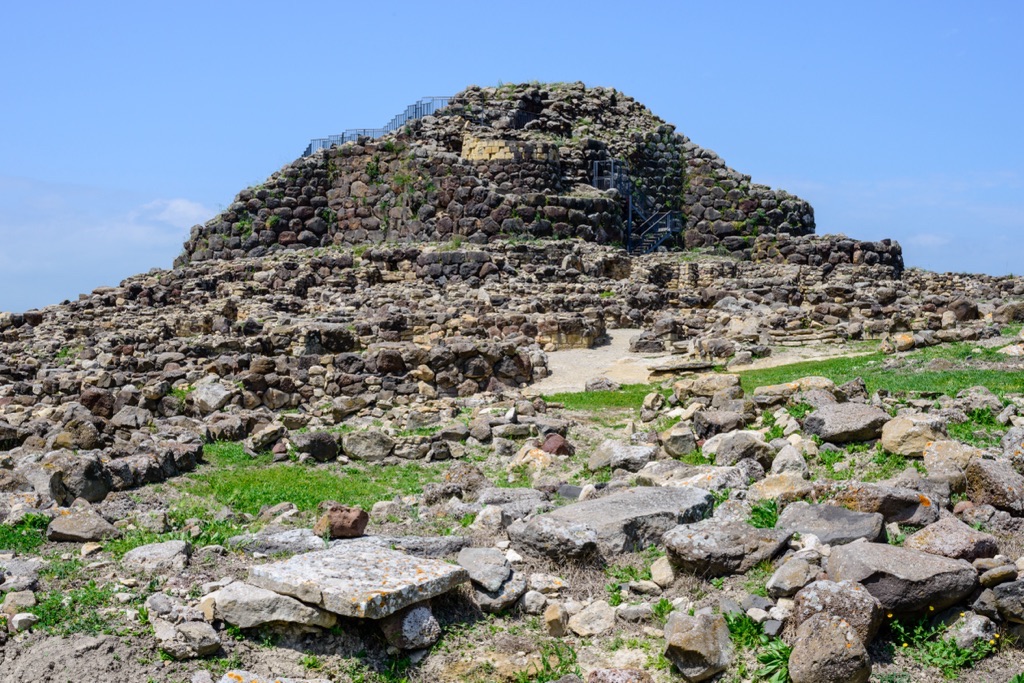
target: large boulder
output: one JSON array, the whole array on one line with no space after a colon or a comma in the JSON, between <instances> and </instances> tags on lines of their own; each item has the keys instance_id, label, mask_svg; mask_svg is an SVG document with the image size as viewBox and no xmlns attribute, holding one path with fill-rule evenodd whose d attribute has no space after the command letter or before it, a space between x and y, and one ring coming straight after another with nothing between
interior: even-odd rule
<instances>
[{"instance_id":1,"label":"large boulder","mask_svg":"<svg viewBox=\"0 0 1024 683\"><path fill-rule=\"evenodd\" d=\"M923 462L929 478L947 483L953 492L964 492L966 488L966 470L973 460L980 458L985 454L981 449L953 440L937 440L928 444L925 448L923 456Z\"/></svg>"},{"instance_id":2,"label":"large boulder","mask_svg":"<svg viewBox=\"0 0 1024 683\"><path fill-rule=\"evenodd\" d=\"M269 527L255 533L246 533L231 537L226 541L226 545L233 549L239 549L254 553L258 552L269 555L280 553L298 553L322 550L328 546L321 536L306 528L281 530L280 528Z\"/></svg>"},{"instance_id":3,"label":"large boulder","mask_svg":"<svg viewBox=\"0 0 1024 683\"><path fill-rule=\"evenodd\" d=\"M857 633L863 643L868 644L873 640L883 622L883 611L881 603L861 584L851 581L836 581L822 580L809 583L797 593L794 599L794 619L797 626L819 614L839 617L847 621Z\"/></svg>"},{"instance_id":4,"label":"large boulder","mask_svg":"<svg viewBox=\"0 0 1024 683\"><path fill-rule=\"evenodd\" d=\"M624 469L634 472L639 470L657 455L657 447L648 445L630 445L614 440L609 439L602 442L592 453L588 462L588 467L592 472L607 467L614 469Z\"/></svg>"},{"instance_id":5,"label":"large boulder","mask_svg":"<svg viewBox=\"0 0 1024 683\"><path fill-rule=\"evenodd\" d=\"M680 402L685 402L688 398L699 397L711 398L717 393L724 390L737 390L741 387L739 375L719 373L703 373L681 379L673 384L674 397Z\"/></svg>"},{"instance_id":6,"label":"large boulder","mask_svg":"<svg viewBox=\"0 0 1024 683\"><path fill-rule=\"evenodd\" d=\"M1016 516L1024 515L1024 476L1015 470L1009 460L993 460L977 458L971 461L965 472L968 490L974 504L987 504Z\"/></svg>"},{"instance_id":7,"label":"large boulder","mask_svg":"<svg viewBox=\"0 0 1024 683\"><path fill-rule=\"evenodd\" d=\"M63 514L59 514L52 519L47 529L47 539L56 542L73 542L80 543L103 540L120 536L120 531L91 509L84 510L70 510Z\"/></svg>"},{"instance_id":8,"label":"large boulder","mask_svg":"<svg viewBox=\"0 0 1024 683\"><path fill-rule=\"evenodd\" d=\"M978 583L977 573L970 563L886 544L858 542L833 548L828 564L829 578L835 581L851 580L861 583L888 610L901 613L915 613L933 608L938 610L960 602L972 592Z\"/></svg>"},{"instance_id":9,"label":"large boulder","mask_svg":"<svg viewBox=\"0 0 1024 683\"><path fill-rule=\"evenodd\" d=\"M313 528L313 533L322 538L326 536L332 539L353 538L362 536L369 521L369 514L360 508L343 505L334 501L326 501L320 504L320 508L323 512Z\"/></svg>"},{"instance_id":10,"label":"large boulder","mask_svg":"<svg viewBox=\"0 0 1024 683\"><path fill-rule=\"evenodd\" d=\"M971 561L980 558L994 557L998 552L997 539L990 534L978 531L952 516L948 516L906 537L904 547L950 558Z\"/></svg>"},{"instance_id":11,"label":"large boulder","mask_svg":"<svg viewBox=\"0 0 1024 683\"><path fill-rule=\"evenodd\" d=\"M122 557L122 563L126 566L147 572L160 572L182 570L187 566L191 552L191 545L185 541L176 540L162 542L140 546L129 551Z\"/></svg>"},{"instance_id":12,"label":"large boulder","mask_svg":"<svg viewBox=\"0 0 1024 683\"><path fill-rule=\"evenodd\" d=\"M354 460L359 460L371 462L376 462L384 459L390 455L394 449L395 443L393 439L380 431L373 429L357 431L346 434L343 438L343 447L344 453Z\"/></svg>"},{"instance_id":13,"label":"large boulder","mask_svg":"<svg viewBox=\"0 0 1024 683\"><path fill-rule=\"evenodd\" d=\"M640 549L658 541L666 531L681 523L699 520L712 510L713 498L710 493L702 489L686 487L637 487L603 497L569 505L535 517L527 523L518 522L509 527L508 532L513 543L532 552L557 559L582 558L597 554L611 556Z\"/></svg>"},{"instance_id":14,"label":"large boulder","mask_svg":"<svg viewBox=\"0 0 1024 683\"><path fill-rule=\"evenodd\" d=\"M357 539L334 541L330 549L297 555L286 560L251 567L249 581L253 584L344 616L373 619L383 618L405 607L445 593L468 579L468 574L462 567L438 560L418 558Z\"/></svg>"},{"instance_id":15,"label":"large boulder","mask_svg":"<svg viewBox=\"0 0 1024 683\"><path fill-rule=\"evenodd\" d=\"M204 603L208 600L212 603L214 617L241 628L252 628L269 624L290 623L328 628L336 622L336 616L330 613L307 605L293 598L243 582L235 581L206 596Z\"/></svg>"},{"instance_id":16,"label":"large boulder","mask_svg":"<svg viewBox=\"0 0 1024 683\"><path fill-rule=\"evenodd\" d=\"M734 649L729 636L728 626L723 616L719 614L700 614L692 616L675 610L669 616L664 629L666 644L665 655L688 683L697 683L708 679L727 669L732 663L735 657Z\"/></svg>"},{"instance_id":17,"label":"large boulder","mask_svg":"<svg viewBox=\"0 0 1024 683\"><path fill-rule=\"evenodd\" d=\"M776 528L799 533L803 535L812 534L823 543L831 545L841 545L861 539L876 541L883 537L884 519L882 514L861 512L836 505L814 504L799 501L787 505L778 518Z\"/></svg>"},{"instance_id":18,"label":"large boulder","mask_svg":"<svg viewBox=\"0 0 1024 683\"><path fill-rule=\"evenodd\" d=\"M867 683L872 671L871 660L862 641L851 625L841 617L818 614L799 625L789 661L790 680L794 683Z\"/></svg>"},{"instance_id":19,"label":"large boulder","mask_svg":"<svg viewBox=\"0 0 1024 683\"><path fill-rule=\"evenodd\" d=\"M597 600L576 614L570 617L568 621L569 630L581 637L585 638L602 635L611 631L615 625L615 609L603 600Z\"/></svg>"},{"instance_id":20,"label":"large boulder","mask_svg":"<svg viewBox=\"0 0 1024 683\"><path fill-rule=\"evenodd\" d=\"M431 646L440 639L442 632L440 624L427 604L423 603L409 606L380 620L381 629L389 644L401 650L409 650L426 648Z\"/></svg>"},{"instance_id":21,"label":"large boulder","mask_svg":"<svg viewBox=\"0 0 1024 683\"><path fill-rule=\"evenodd\" d=\"M695 413L693 421L695 432L699 438L706 439L722 433L730 432L742 429L746 422L746 416L739 411L717 410L702 410Z\"/></svg>"},{"instance_id":22,"label":"large boulder","mask_svg":"<svg viewBox=\"0 0 1024 683\"><path fill-rule=\"evenodd\" d=\"M996 607L1000 616L1005 620L1019 624L1024 624L1024 579L998 585L993 589Z\"/></svg>"},{"instance_id":23,"label":"large boulder","mask_svg":"<svg viewBox=\"0 0 1024 683\"><path fill-rule=\"evenodd\" d=\"M742 522L722 522L713 518L696 523L679 525L664 534L662 540L671 562L679 568L698 575L715 576L745 572L760 562L774 558L783 550L792 534L788 531L773 529L759 529Z\"/></svg>"},{"instance_id":24,"label":"large boulder","mask_svg":"<svg viewBox=\"0 0 1024 683\"><path fill-rule=\"evenodd\" d=\"M486 613L500 613L514 606L527 591L527 578L521 573L512 571L507 579L494 590L488 590L478 585L474 591L474 598L480 609Z\"/></svg>"},{"instance_id":25,"label":"large boulder","mask_svg":"<svg viewBox=\"0 0 1024 683\"><path fill-rule=\"evenodd\" d=\"M880 437L883 426L891 419L888 414L874 406L857 403L836 403L823 405L806 417L803 426L805 432L819 437L823 440L832 443L845 443L871 440Z\"/></svg>"},{"instance_id":26,"label":"large boulder","mask_svg":"<svg viewBox=\"0 0 1024 683\"><path fill-rule=\"evenodd\" d=\"M209 376L199 382L189 396L194 406L200 414L205 415L219 411L226 406L237 392L236 388L223 383L217 376Z\"/></svg>"},{"instance_id":27,"label":"large boulder","mask_svg":"<svg viewBox=\"0 0 1024 683\"><path fill-rule=\"evenodd\" d=\"M934 416L925 414L914 414L897 417L885 423L882 430L881 439L882 446L886 451L909 457L922 457L930 444L935 441L948 438L946 431L945 421Z\"/></svg>"},{"instance_id":28,"label":"large boulder","mask_svg":"<svg viewBox=\"0 0 1024 683\"><path fill-rule=\"evenodd\" d=\"M298 453L304 453L317 462L326 462L336 459L338 452L338 443L332 434L322 431L314 431L310 432L300 432L292 434L290 438L292 444Z\"/></svg>"},{"instance_id":29,"label":"large boulder","mask_svg":"<svg viewBox=\"0 0 1024 683\"><path fill-rule=\"evenodd\" d=\"M508 578L512 572L511 566L503 553L495 548L464 548L458 554L457 563L467 571L471 581L486 591L497 591Z\"/></svg>"},{"instance_id":30,"label":"large boulder","mask_svg":"<svg viewBox=\"0 0 1024 683\"><path fill-rule=\"evenodd\" d=\"M833 503L856 511L882 514L886 523L897 523L918 526L923 526L936 522L939 517L939 508L930 497L914 489L870 483L857 483L834 487Z\"/></svg>"},{"instance_id":31,"label":"large boulder","mask_svg":"<svg viewBox=\"0 0 1024 683\"><path fill-rule=\"evenodd\" d=\"M703 451L705 455L714 455L716 466L732 466L744 459L754 459L765 469L770 469L776 451L764 440L763 435L758 432L748 431L736 431L731 433L721 434L708 440ZM716 441L712 446L711 441Z\"/></svg>"},{"instance_id":32,"label":"large boulder","mask_svg":"<svg viewBox=\"0 0 1024 683\"><path fill-rule=\"evenodd\" d=\"M673 458L678 458L694 451L697 447L696 440L696 436L690 427L682 424L677 424L659 435L659 437L662 447L669 456Z\"/></svg>"}]
</instances>

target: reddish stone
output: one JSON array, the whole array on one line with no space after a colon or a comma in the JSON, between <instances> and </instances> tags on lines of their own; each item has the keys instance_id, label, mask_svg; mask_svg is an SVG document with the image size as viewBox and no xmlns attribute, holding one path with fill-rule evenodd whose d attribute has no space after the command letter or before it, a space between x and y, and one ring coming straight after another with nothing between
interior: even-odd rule
<instances>
[{"instance_id":1,"label":"reddish stone","mask_svg":"<svg viewBox=\"0 0 1024 683\"><path fill-rule=\"evenodd\" d=\"M331 501L326 501L319 506L324 512L313 528L314 533L320 536L328 535L332 539L359 537L363 535L369 520L369 516L367 512L359 508L347 506Z\"/></svg>"},{"instance_id":2,"label":"reddish stone","mask_svg":"<svg viewBox=\"0 0 1024 683\"><path fill-rule=\"evenodd\" d=\"M554 455L561 455L570 456L575 453L575 448L563 437L557 433L553 433L548 435L541 446L541 450Z\"/></svg>"}]
</instances>

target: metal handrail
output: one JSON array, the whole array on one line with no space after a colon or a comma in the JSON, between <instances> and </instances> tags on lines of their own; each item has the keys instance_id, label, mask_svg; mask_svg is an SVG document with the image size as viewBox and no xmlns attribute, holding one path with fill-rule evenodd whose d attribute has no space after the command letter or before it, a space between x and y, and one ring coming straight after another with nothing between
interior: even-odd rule
<instances>
[{"instance_id":1,"label":"metal handrail","mask_svg":"<svg viewBox=\"0 0 1024 683\"><path fill-rule=\"evenodd\" d=\"M302 156L308 156L319 150L326 149L332 146L356 141L362 137L377 138L397 130L411 120L428 116L445 107L450 103L451 96L425 97L410 105L402 112L396 115L384 126L380 128L369 128L349 129L340 134L311 139Z\"/></svg>"},{"instance_id":2,"label":"metal handrail","mask_svg":"<svg viewBox=\"0 0 1024 683\"><path fill-rule=\"evenodd\" d=\"M673 210L657 211L657 204L653 201L639 188L632 185L624 162L618 159L595 160L592 164L592 185L599 189L615 188L626 198L627 204L626 229L626 250L632 254L638 250L644 253L648 253L662 244L671 236L677 234L681 229L680 212Z\"/></svg>"}]
</instances>

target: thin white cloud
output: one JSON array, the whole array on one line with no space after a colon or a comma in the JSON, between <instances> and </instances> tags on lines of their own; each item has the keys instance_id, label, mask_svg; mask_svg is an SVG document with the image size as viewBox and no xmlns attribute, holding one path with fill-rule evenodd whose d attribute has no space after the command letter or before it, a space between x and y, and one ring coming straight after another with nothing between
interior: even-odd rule
<instances>
[{"instance_id":1,"label":"thin white cloud","mask_svg":"<svg viewBox=\"0 0 1024 683\"><path fill-rule=\"evenodd\" d=\"M188 198L149 198L102 188L45 183L22 178L0 177L0 242L5 246L0 252L0 310L23 310L55 303L102 285L114 285L127 276L157 267L170 267L192 225L203 222L216 214L215 209Z\"/></svg>"},{"instance_id":2,"label":"thin white cloud","mask_svg":"<svg viewBox=\"0 0 1024 683\"><path fill-rule=\"evenodd\" d=\"M952 240L948 236L930 233L919 233L910 236L904 239L904 243L912 246L924 248L937 248L950 244Z\"/></svg>"},{"instance_id":3,"label":"thin white cloud","mask_svg":"<svg viewBox=\"0 0 1024 683\"><path fill-rule=\"evenodd\" d=\"M137 220L147 222L151 220L162 222L177 228L187 228L205 221L215 215L216 211L200 203L181 198L174 199L163 199L150 202L141 207L132 217Z\"/></svg>"}]
</instances>

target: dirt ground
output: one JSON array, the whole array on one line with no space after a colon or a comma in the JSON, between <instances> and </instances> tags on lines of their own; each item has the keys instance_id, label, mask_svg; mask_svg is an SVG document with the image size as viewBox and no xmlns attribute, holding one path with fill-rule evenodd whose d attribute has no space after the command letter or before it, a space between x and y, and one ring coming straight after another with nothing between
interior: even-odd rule
<instances>
[{"instance_id":1,"label":"dirt ground","mask_svg":"<svg viewBox=\"0 0 1024 683\"><path fill-rule=\"evenodd\" d=\"M587 381L597 377L606 377L621 384L648 383L651 368L673 358L673 354L666 352L655 354L632 353L629 349L629 340L640 333L639 329L624 328L608 330L606 343L587 349L567 349L548 353L550 376L532 385L531 390L541 395L561 392L582 391ZM814 360L865 355L872 351L861 345L830 344L799 347L773 347L771 355L735 369L754 370Z\"/></svg>"}]
</instances>

